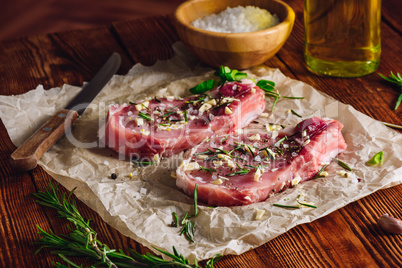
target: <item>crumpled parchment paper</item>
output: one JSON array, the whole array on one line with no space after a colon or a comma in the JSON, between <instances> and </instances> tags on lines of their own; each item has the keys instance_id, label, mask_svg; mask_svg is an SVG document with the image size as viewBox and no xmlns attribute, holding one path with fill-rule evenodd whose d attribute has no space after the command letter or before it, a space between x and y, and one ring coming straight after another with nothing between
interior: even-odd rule
<instances>
[{"instance_id":1,"label":"crumpled parchment paper","mask_svg":"<svg viewBox=\"0 0 402 268\"><path fill-rule=\"evenodd\" d=\"M180 164L181 154L161 161L159 165L137 168L128 161L105 147L98 141L97 132L104 122L109 104L143 100L147 97L172 95L184 97L189 94L189 88L213 76L213 70L201 66L184 48L179 42L175 46L176 56L168 61L160 61L148 68L137 63L125 76L115 75L83 115L75 123L72 130L43 156L39 164L56 180L70 190L77 186L76 196L100 214L103 219L122 233L150 248L155 247L172 252L173 246L187 258L200 260L210 258L215 254L240 254L263 244L297 225L315 220L378 190L402 183L402 134L386 127L381 123L321 93L305 83L285 77L279 70L261 66L246 70L251 78L273 80L282 96L305 96L304 100L281 99L267 121L284 125L293 125L303 120L288 111L292 109L305 118L314 115L336 119L344 124L343 134L349 148L338 157L354 168L350 178L346 178L336 173L343 169L334 163L327 167L328 177L307 182L276 195L263 202L241 207L210 207L199 205L200 211L195 220L195 243L191 243L178 234L179 229L170 226L173 212L182 217L186 211L192 211L194 201L175 186L175 180L169 175ZM14 144L19 145L41 124L58 110L63 108L82 88L67 85L47 90L40 85L35 89L19 96L0 96L0 115ZM292 206L300 193L306 202L312 203L319 208L286 209L273 206L273 202ZM380 166L367 166L366 161L381 149L384 153L385 163ZM266 112L270 112L274 100L267 98ZM261 219L255 219L257 209L265 211ZM111 179L112 172L118 175L116 180Z\"/></svg>"}]
</instances>

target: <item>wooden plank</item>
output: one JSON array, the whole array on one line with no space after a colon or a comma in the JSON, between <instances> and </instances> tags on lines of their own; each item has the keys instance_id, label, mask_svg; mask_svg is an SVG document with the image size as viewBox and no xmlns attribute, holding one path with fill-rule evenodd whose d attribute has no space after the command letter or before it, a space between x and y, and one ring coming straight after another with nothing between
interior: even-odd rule
<instances>
[{"instance_id":1,"label":"wooden plank","mask_svg":"<svg viewBox=\"0 0 402 268\"><path fill-rule=\"evenodd\" d=\"M108 58L113 51L119 52L122 56L122 65L118 73L126 73L132 65L132 63L107 27L102 27L89 30L79 30L40 36L34 36L1 42L0 47L0 60L2 63L0 66L0 73L5 74L0 81L0 95L20 94L26 92L41 84L47 89L68 84L80 86L85 81L89 81Z\"/></svg>"},{"instance_id":2,"label":"wooden plank","mask_svg":"<svg viewBox=\"0 0 402 268\"><path fill-rule=\"evenodd\" d=\"M113 23L114 30L122 44L135 62L148 66L154 65L157 60L167 60L173 56L172 44L179 40L173 25L171 16L165 16L161 17L150 17L139 20L125 21Z\"/></svg>"}]
</instances>

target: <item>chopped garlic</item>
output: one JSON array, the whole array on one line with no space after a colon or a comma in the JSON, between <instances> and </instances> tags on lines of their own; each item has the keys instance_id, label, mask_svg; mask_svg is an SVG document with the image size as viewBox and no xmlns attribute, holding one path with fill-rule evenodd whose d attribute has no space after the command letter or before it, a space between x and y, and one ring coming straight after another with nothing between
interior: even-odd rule
<instances>
[{"instance_id":1,"label":"chopped garlic","mask_svg":"<svg viewBox=\"0 0 402 268\"><path fill-rule=\"evenodd\" d=\"M158 154L155 154L153 157L154 161L156 162L160 162L160 158Z\"/></svg>"},{"instance_id":2,"label":"chopped garlic","mask_svg":"<svg viewBox=\"0 0 402 268\"><path fill-rule=\"evenodd\" d=\"M260 181L260 177L262 176L262 173L260 168L257 168L255 173L254 176L254 181Z\"/></svg>"},{"instance_id":3,"label":"chopped garlic","mask_svg":"<svg viewBox=\"0 0 402 268\"><path fill-rule=\"evenodd\" d=\"M217 105L217 103L215 99L209 99L211 100L207 101L207 103L212 105L214 105L212 106Z\"/></svg>"},{"instance_id":4,"label":"chopped garlic","mask_svg":"<svg viewBox=\"0 0 402 268\"><path fill-rule=\"evenodd\" d=\"M223 165L223 162L221 161L215 161L217 160L213 161L213 163L215 167L219 167Z\"/></svg>"},{"instance_id":5,"label":"chopped garlic","mask_svg":"<svg viewBox=\"0 0 402 268\"><path fill-rule=\"evenodd\" d=\"M264 156L272 157L275 158L276 154L277 153L274 153L271 149L267 148L265 148L267 149L262 151L262 152Z\"/></svg>"},{"instance_id":6,"label":"chopped garlic","mask_svg":"<svg viewBox=\"0 0 402 268\"><path fill-rule=\"evenodd\" d=\"M235 168L235 165L233 161L229 160L227 160L227 163L228 167L233 168Z\"/></svg>"},{"instance_id":7,"label":"chopped garlic","mask_svg":"<svg viewBox=\"0 0 402 268\"><path fill-rule=\"evenodd\" d=\"M265 213L265 210L262 210L257 208L256 211L255 220L260 220Z\"/></svg>"},{"instance_id":8,"label":"chopped garlic","mask_svg":"<svg viewBox=\"0 0 402 268\"><path fill-rule=\"evenodd\" d=\"M231 114L233 113L231 109L230 108L226 106L225 109L225 114L228 114L226 115Z\"/></svg>"},{"instance_id":9,"label":"chopped garlic","mask_svg":"<svg viewBox=\"0 0 402 268\"><path fill-rule=\"evenodd\" d=\"M142 103L143 106L147 108L149 107L149 101L146 101Z\"/></svg>"},{"instance_id":10,"label":"chopped garlic","mask_svg":"<svg viewBox=\"0 0 402 268\"><path fill-rule=\"evenodd\" d=\"M142 104L136 104L135 107L137 111L141 111L143 108Z\"/></svg>"},{"instance_id":11,"label":"chopped garlic","mask_svg":"<svg viewBox=\"0 0 402 268\"><path fill-rule=\"evenodd\" d=\"M141 129L140 133L144 135L149 135L150 133L150 131L143 129Z\"/></svg>"},{"instance_id":12,"label":"chopped garlic","mask_svg":"<svg viewBox=\"0 0 402 268\"><path fill-rule=\"evenodd\" d=\"M199 111L203 113L204 112L208 110L212 107L212 105L208 103L204 103L199 109Z\"/></svg>"},{"instance_id":13,"label":"chopped garlic","mask_svg":"<svg viewBox=\"0 0 402 268\"><path fill-rule=\"evenodd\" d=\"M219 178L213 181L211 181L211 184L218 185L222 184L224 182Z\"/></svg>"},{"instance_id":14,"label":"chopped garlic","mask_svg":"<svg viewBox=\"0 0 402 268\"><path fill-rule=\"evenodd\" d=\"M246 151L247 151L252 154L255 152L255 148L251 145L247 146L245 146Z\"/></svg>"},{"instance_id":15,"label":"chopped garlic","mask_svg":"<svg viewBox=\"0 0 402 268\"><path fill-rule=\"evenodd\" d=\"M273 124L268 124L270 123L266 124L266 128L268 132L281 130L283 128L279 125Z\"/></svg>"},{"instance_id":16,"label":"chopped garlic","mask_svg":"<svg viewBox=\"0 0 402 268\"><path fill-rule=\"evenodd\" d=\"M205 154L201 155L200 154L196 156L198 157L196 158L200 159L204 159L208 158L208 155L203 155Z\"/></svg>"},{"instance_id":17,"label":"chopped garlic","mask_svg":"<svg viewBox=\"0 0 402 268\"><path fill-rule=\"evenodd\" d=\"M326 177L330 174L326 171L324 171L320 173L320 176Z\"/></svg>"},{"instance_id":18,"label":"chopped garlic","mask_svg":"<svg viewBox=\"0 0 402 268\"><path fill-rule=\"evenodd\" d=\"M311 140L309 139L305 141L302 146L304 146L310 143Z\"/></svg>"},{"instance_id":19,"label":"chopped garlic","mask_svg":"<svg viewBox=\"0 0 402 268\"><path fill-rule=\"evenodd\" d=\"M184 171L192 171L200 169L200 165L196 162L191 162L189 163L184 165Z\"/></svg>"},{"instance_id":20,"label":"chopped garlic","mask_svg":"<svg viewBox=\"0 0 402 268\"><path fill-rule=\"evenodd\" d=\"M176 179L177 177L176 172L174 171L171 172L171 177Z\"/></svg>"},{"instance_id":21,"label":"chopped garlic","mask_svg":"<svg viewBox=\"0 0 402 268\"><path fill-rule=\"evenodd\" d=\"M293 186L297 185L301 180L301 177L300 176L296 176L296 177L292 179L291 184Z\"/></svg>"},{"instance_id":22,"label":"chopped garlic","mask_svg":"<svg viewBox=\"0 0 402 268\"><path fill-rule=\"evenodd\" d=\"M258 133L254 135L247 138L251 141L256 141L261 140L261 138L259 134Z\"/></svg>"},{"instance_id":23,"label":"chopped garlic","mask_svg":"<svg viewBox=\"0 0 402 268\"><path fill-rule=\"evenodd\" d=\"M245 196L244 199L251 201L251 200L250 196Z\"/></svg>"},{"instance_id":24,"label":"chopped garlic","mask_svg":"<svg viewBox=\"0 0 402 268\"><path fill-rule=\"evenodd\" d=\"M338 171L337 174L346 178L349 178L350 177L350 173L342 170L340 171Z\"/></svg>"},{"instance_id":25,"label":"chopped garlic","mask_svg":"<svg viewBox=\"0 0 402 268\"><path fill-rule=\"evenodd\" d=\"M231 157L227 155L223 154L218 154L218 156L217 154L218 158L223 159L228 161L231 160Z\"/></svg>"},{"instance_id":26,"label":"chopped garlic","mask_svg":"<svg viewBox=\"0 0 402 268\"><path fill-rule=\"evenodd\" d=\"M260 117L264 118L268 118L269 116L269 114L267 113L262 113L261 112Z\"/></svg>"},{"instance_id":27,"label":"chopped garlic","mask_svg":"<svg viewBox=\"0 0 402 268\"><path fill-rule=\"evenodd\" d=\"M272 131L271 139L276 139L278 136L278 131Z\"/></svg>"},{"instance_id":28,"label":"chopped garlic","mask_svg":"<svg viewBox=\"0 0 402 268\"><path fill-rule=\"evenodd\" d=\"M168 96L167 99L167 101L171 102L176 98L173 96Z\"/></svg>"},{"instance_id":29,"label":"chopped garlic","mask_svg":"<svg viewBox=\"0 0 402 268\"><path fill-rule=\"evenodd\" d=\"M256 91L257 90L253 87L251 90L251 93L255 93Z\"/></svg>"},{"instance_id":30,"label":"chopped garlic","mask_svg":"<svg viewBox=\"0 0 402 268\"><path fill-rule=\"evenodd\" d=\"M134 119L136 120L135 121L137 125L138 126L142 126L144 123L144 119L139 117L138 117Z\"/></svg>"}]
</instances>

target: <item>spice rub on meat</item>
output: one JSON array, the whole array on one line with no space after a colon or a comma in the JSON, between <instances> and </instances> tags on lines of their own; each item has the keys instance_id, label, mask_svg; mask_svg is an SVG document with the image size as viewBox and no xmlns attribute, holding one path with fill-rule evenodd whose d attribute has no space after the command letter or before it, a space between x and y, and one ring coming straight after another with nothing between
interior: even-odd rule
<instances>
[{"instance_id":1,"label":"spice rub on meat","mask_svg":"<svg viewBox=\"0 0 402 268\"><path fill-rule=\"evenodd\" d=\"M340 122L334 120L312 117L299 123L294 127L284 128L267 125L268 132L263 133L232 135L228 136L220 135L193 148L192 153L178 168L176 172L177 179L176 185L188 195L192 195L197 183L198 200L212 206L225 206L244 205L264 201L271 195L302 182L312 179L320 170L326 164L334 157L346 148L346 144L341 133L343 126Z\"/></svg>"},{"instance_id":2,"label":"spice rub on meat","mask_svg":"<svg viewBox=\"0 0 402 268\"><path fill-rule=\"evenodd\" d=\"M154 157L169 156L193 147L212 135L231 134L237 129L244 128L264 111L265 106L264 93L254 82L248 79L238 82L228 82L206 93L185 98L176 98L172 97L151 99L141 102L132 104L112 105L109 109L106 125L100 132L100 136L106 146L131 158L150 159Z\"/></svg>"}]
</instances>

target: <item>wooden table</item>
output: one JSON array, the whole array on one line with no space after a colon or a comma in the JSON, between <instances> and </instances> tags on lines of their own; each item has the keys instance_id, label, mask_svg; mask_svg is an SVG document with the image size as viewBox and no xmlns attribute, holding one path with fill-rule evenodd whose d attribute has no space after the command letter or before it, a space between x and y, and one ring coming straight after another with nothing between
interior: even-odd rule
<instances>
[{"instance_id":1,"label":"wooden table","mask_svg":"<svg viewBox=\"0 0 402 268\"><path fill-rule=\"evenodd\" d=\"M119 74L125 74L133 64L140 62L149 66L159 59L167 59L173 55L171 45L179 39L173 27L171 16L165 16L118 22L103 27L44 35L4 41L0 43L0 95L22 94L42 83L46 89L66 84L79 85L90 79L113 51L119 52L124 57ZM237 256L226 256L214 267L285 267L290 266L307 267L402 267L402 235L391 235L384 233L376 223L378 217L386 213L402 219L402 184L395 187L379 191L311 223L300 225L258 248ZM303 60L303 22L302 0L287 0L296 13L296 22L290 38L281 50L267 65L278 68L287 76L303 81L368 115L373 118L402 126L402 106L397 111L393 110L399 91L383 81L377 73L389 74L389 71L402 72L401 6L398 0L383 1L382 44L382 59L378 72L364 77L353 79L343 79L316 76L308 71ZM49 250L44 250L35 256L36 246L31 244L38 238L36 224L47 230L53 229L57 233L68 233L68 225L65 220L58 218L54 211L40 206L35 203L32 193L45 189L52 178L39 167L28 173L15 173L8 162L15 147L10 140L3 124L0 123L0 134L2 138L0 156L0 267L49 267L53 261L59 261L58 257L51 255ZM120 248L127 252L128 247L143 253L148 250L104 223L98 215L82 203L77 202L84 217L92 219L92 227L99 232L99 239L112 248Z\"/></svg>"}]
</instances>

